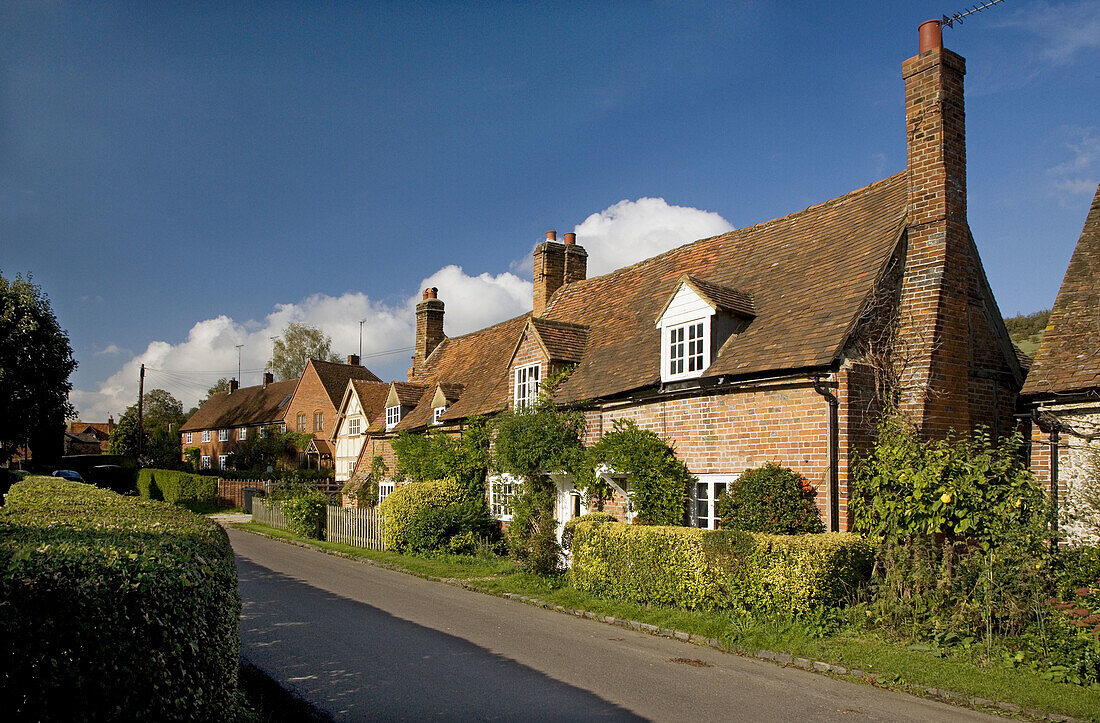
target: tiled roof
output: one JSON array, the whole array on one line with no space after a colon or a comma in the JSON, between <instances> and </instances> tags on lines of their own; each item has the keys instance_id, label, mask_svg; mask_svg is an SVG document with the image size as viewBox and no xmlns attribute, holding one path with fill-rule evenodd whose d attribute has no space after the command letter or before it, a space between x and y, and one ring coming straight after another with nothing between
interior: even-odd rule
<instances>
[{"instance_id":1,"label":"tiled roof","mask_svg":"<svg viewBox=\"0 0 1100 723\"><path fill-rule=\"evenodd\" d=\"M443 416L443 420L456 419L499 411L507 405L509 379L508 366L517 342L531 314L524 314L475 332L460 336L446 338L416 371L412 380L429 387L421 402L430 407L436 384L462 385L463 389L459 397ZM422 426L430 421L430 412L424 412L418 407L415 416L401 428L413 428L414 422Z\"/></svg>"},{"instance_id":2,"label":"tiled roof","mask_svg":"<svg viewBox=\"0 0 1100 723\"><path fill-rule=\"evenodd\" d=\"M582 356L588 340L589 330L586 326L548 319L532 318L529 323L534 330L551 361L558 361L572 363L579 361Z\"/></svg>"},{"instance_id":3,"label":"tiled roof","mask_svg":"<svg viewBox=\"0 0 1100 723\"><path fill-rule=\"evenodd\" d=\"M320 438L314 437L310 442L307 448L307 453L311 447L314 452L322 456L327 456L331 457L333 452L332 447L328 441Z\"/></svg>"},{"instance_id":4,"label":"tiled roof","mask_svg":"<svg viewBox=\"0 0 1100 723\"><path fill-rule=\"evenodd\" d=\"M660 383L660 339L653 322L684 274L703 281L709 293L720 294L715 287L728 289L721 302L729 304L749 294L756 315L744 331L731 336L720 350L705 376L755 374L828 365L835 360L870 290L896 245L904 226L906 209L906 173L899 173L882 181L791 215L690 244L609 274L563 286L550 300L544 317L583 324L591 329L583 360L558 388L556 400L567 402L612 395Z\"/></svg>"},{"instance_id":5,"label":"tiled roof","mask_svg":"<svg viewBox=\"0 0 1100 723\"><path fill-rule=\"evenodd\" d=\"M408 382L392 382L391 386L401 406L412 406L418 403L422 396L427 390L427 386Z\"/></svg>"},{"instance_id":6,"label":"tiled roof","mask_svg":"<svg viewBox=\"0 0 1100 723\"><path fill-rule=\"evenodd\" d=\"M1049 322L1022 390L1023 395L1040 395L1100 388L1100 187L1099 185L1052 310Z\"/></svg>"},{"instance_id":7,"label":"tiled roof","mask_svg":"<svg viewBox=\"0 0 1100 723\"><path fill-rule=\"evenodd\" d=\"M751 295L726 286L716 284L694 276L689 275L685 278L689 284L708 301L719 310L731 312L746 317L755 317L755 305Z\"/></svg>"},{"instance_id":8,"label":"tiled roof","mask_svg":"<svg viewBox=\"0 0 1100 723\"><path fill-rule=\"evenodd\" d=\"M330 362L312 358L310 361L329 397L333 407L339 407L349 379L381 382L377 376L363 366L346 364L338 362Z\"/></svg>"},{"instance_id":9,"label":"tiled roof","mask_svg":"<svg viewBox=\"0 0 1100 723\"><path fill-rule=\"evenodd\" d=\"M180 428L181 432L280 422L286 405L294 391L299 380L292 379L268 384L266 388L262 386L242 387L232 393L220 392L213 394Z\"/></svg>"},{"instance_id":10,"label":"tiled roof","mask_svg":"<svg viewBox=\"0 0 1100 723\"><path fill-rule=\"evenodd\" d=\"M380 416L384 417L385 405L389 390L389 383L375 381L353 380L352 383L358 396L364 414L369 422Z\"/></svg>"}]
</instances>

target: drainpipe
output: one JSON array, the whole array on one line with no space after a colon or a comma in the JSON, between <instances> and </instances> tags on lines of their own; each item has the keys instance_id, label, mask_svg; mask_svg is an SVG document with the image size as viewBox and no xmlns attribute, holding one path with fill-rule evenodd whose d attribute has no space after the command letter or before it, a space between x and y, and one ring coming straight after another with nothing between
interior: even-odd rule
<instances>
[{"instance_id":1,"label":"drainpipe","mask_svg":"<svg viewBox=\"0 0 1100 723\"><path fill-rule=\"evenodd\" d=\"M839 402L837 397L828 389L824 385L820 377L815 377L813 381L815 391L824 397L829 405L828 440L828 456L829 454L827 493L828 505L828 530L832 532L840 531L839 506Z\"/></svg>"}]
</instances>

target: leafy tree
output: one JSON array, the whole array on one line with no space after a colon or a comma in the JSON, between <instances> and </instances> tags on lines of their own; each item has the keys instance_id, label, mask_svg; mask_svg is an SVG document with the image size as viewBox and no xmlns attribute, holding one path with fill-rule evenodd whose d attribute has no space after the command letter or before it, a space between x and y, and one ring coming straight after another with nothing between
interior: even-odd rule
<instances>
[{"instance_id":1,"label":"leafy tree","mask_svg":"<svg viewBox=\"0 0 1100 723\"><path fill-rule=\"evenodd\" d=\"M64 420L75 416L75 410L67 400L72 387L69 378L76 367L67 333L60 328L47 297L29 276L25 279L18 275L11 282L0 275L0 411L0 459L8 459L19 446L29 446L40 461L60 455Z\"/></svg>"},{"instance_id":2,"label":"leafy tree","mask_svg":"<svg viewBox=\"0 0 1100 723\"><path fill-rule=\"evenodd\" d=\"M511 474L524 481L513 501L513 518L506 531L511 554L522 567L545 575L560 568L561 549L557 539L557 522L554 517L556 485L550 474L558 472L573 472L575 480L582 465L583 451L580 440L584 425L583 416L578 412L556 410L545 396L534 408L503 412L493 421L496 432L494 463L495 470Z\"/></svg>"},{"instance_id":3,"label":"leafy tree","mask_svg":"<svg viewBox=\"0 0 1100 723\"><path fill-rule=\"evenodd\" d=\"M402 433L393 441L392 446L397 459L397 472L414 481L454 478L462 484L471 499L484 499L484 488L489 460L489 446L491 431L485 420L479 417L472 417L458 437L436 432L425 434Z\"/></svg>"},{"instance_id":4,"label":"leafy tree","mask_svg":"<svg viewBox=\"0 0 1100 723\"><path fill-rule=\"evenodd\" d=\"M331 351L331 338L316 327L301 323L294 322L289 324L282 334L274 343L272 359L266 366L267 370L272 372L278 380L294 379L300 377L310 359L318 359L335 362L340 361L340 357Z\"/></svg>"},{"instance_id":5,"label":"leafy tree","mask_svg":"<svg viewBox=\"0 0 1100 723\"><path fill-rule=\"evenodd\" d=\"M814 501L816 491L805 479L791 469L769 462L761 467L745 471L716 502L717 513L721 518L722 528L783 535L823 532L824 528L819 511Z\"/></svg>"},{"instance_id":6,"label":"leafy tree","mask_svg":"<svg viewBox=\"0 0 1100 723\"><path fill-rule=\"evenodd\" d=\"M143 434L141 447L142 451L141 464L163 468L172 468L178 466L181 460L181 448L178 430L186 418L182 403L165 390L153 388L143 396L142 422ZM109 453L136 457L138 434L137 404L128 407L120 418L109 439Z\"/></svg>"},{"instance_id":7,"label":"leafy tree","mask_svg":"<svg viewBox=\"0 0 1100 723\"><path fill-rule=\"evenodd\" d=\"M576 486L595 498L599 506L611 493L609 486L595 471L604 466L628 475L631 500L637 511L637 521L643 524L680 525L684 523L685 507L690 485L694 479L682 461L676 458L671 448L654 432L639 428L633 419L615 420L612 430L605 433L597 443L586 452L583 467L574 478Z\"/></svg>"},{"instance_id":8,"label":"leafy tree","mask_svg":"<svg viewBox=\"0 0 1100 723\"><path fill-rule=\"evenodd\" d=\"M239 442L230 455L229 465L238 470L264 470L296 466L296 458L298 450L307 448L314 435L292 432L281 433L277 424L268 427L262 437L256 430L249 430L245 441Z\"/></svg>"}]
</instances>

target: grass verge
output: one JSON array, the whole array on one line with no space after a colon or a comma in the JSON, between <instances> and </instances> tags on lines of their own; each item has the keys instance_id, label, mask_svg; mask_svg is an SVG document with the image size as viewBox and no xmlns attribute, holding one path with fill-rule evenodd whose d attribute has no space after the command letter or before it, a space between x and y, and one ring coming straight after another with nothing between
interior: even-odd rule
<instances>
[{"instance_id":1,"label":"grass verge","mask_svg":"<svg viewBox=\"0 0 1100 723\"><path fill-rule=\"evenodd\" d=\"M800 621L740 616L720 611L696 611L628 603L593 596L569 586L567 576L547 578L519 572L509 560L495 561L457 556L417 557L311 540L251 522L238 527L283 539L308 543L353 557L363 558L417 575L462 580L465 585L491 594L511 593L539 599L547 603L643 623L718 640L729 647L750 650L768 650L798 657L831 662L879 676L881 686L922 693L924 688L946 689L969 697L1008 703L1025 708L1090 720L1100 720L1100 686L1090 688L1043 680L1032 669L1001 666L979 667L963 650L942 659L864 629L843 629L830 633Z\"/></svg>"}]
</instances>

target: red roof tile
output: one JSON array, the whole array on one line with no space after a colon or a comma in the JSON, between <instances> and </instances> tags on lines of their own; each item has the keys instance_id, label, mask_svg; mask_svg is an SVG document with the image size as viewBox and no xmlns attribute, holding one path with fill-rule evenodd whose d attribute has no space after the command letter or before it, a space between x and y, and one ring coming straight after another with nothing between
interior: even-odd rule
<instances>
[{"instance_id":1,"label":"red roof tile","mask_svg":"<svg viewBox=\"0 0 1100 723\"><path fill-rule=\"evenodd\" d=\"M220 392L213 394L180 428L181 432L194 431L281 422L285 406L296 388L298 380L292 379L268 384L266 388L262 386L242 387L232 393Z\"/></svg>"}]
</instances>

